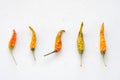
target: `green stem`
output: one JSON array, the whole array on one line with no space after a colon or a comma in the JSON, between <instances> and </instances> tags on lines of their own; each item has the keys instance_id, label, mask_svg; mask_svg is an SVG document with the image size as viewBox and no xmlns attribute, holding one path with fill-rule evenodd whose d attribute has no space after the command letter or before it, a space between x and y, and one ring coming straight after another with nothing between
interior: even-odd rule
<instances>
[{"instance_id":1,"label":"green stem","mask_svg":"<svg viewBox=\"0 0 120 80\"><path fill-rule=\"evenodd\" d=\"M15 64L17 65L17 63L13 54L12 49L10 49L10 52Z\"/></svg>"},{"instance_id":2,"label":"green stem","mask_svg":"<svg viewBox=\"0 0 120 80\"><path fill-rule=\"evenodd\" d=\"M105 62L105 58L104 60L105 53L103 52L102 54L103 62L105 66L106 68L107 66Z\"/></svg>"},{"instance_id":3,"label":"green stem","mask_svg":"<svg viewBox=\"0 0 120 80\"><path fill-rule=\"evenodd\" d=\"M80 65L82 68L82 54L80 54L81 62L80 60Z\"/></svg>"},{"instance_id":4,"label":"green stem","mask_svg":"<svg viewBox=\"0 0 120 80\"><path fill-rule=\"evenodd\" d=\"M32 51L33 56L34 60L35 62L36 60L36 59L34 51Z\"/></svg>"}]
</instances>

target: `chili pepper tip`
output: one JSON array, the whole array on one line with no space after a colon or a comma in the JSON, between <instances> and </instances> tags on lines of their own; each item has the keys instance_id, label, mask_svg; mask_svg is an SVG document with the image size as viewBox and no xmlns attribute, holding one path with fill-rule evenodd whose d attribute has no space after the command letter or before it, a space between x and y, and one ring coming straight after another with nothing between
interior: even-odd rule
<instances>
[{"instance_id":1,"label":"chili pepper tip","mask_svg":"<svg viewBox=\"0 0 120 80\"><path fill-rule=\"evenodd\" d=\"M101 24L104 25L104 22Z\"/></svg>"},{"instance_id":2,"label":"chili pepper tip","mask_svg":"<svg viewBox=\"0 0 120 80\"><path fill-rule=\"evenodd\" d=\"M13 32L15 32L15 29L13 29Z\"/></svg>"},{"instance_id":3,"label":"chili pepper tip","mask_svg":"<svg viewBox=\"0 0 120 80\"><path fill-rule=\"evenodd\" d=\"M63 32L65 32L65 30L60 30Z\"/></svg>"},{"instance_id":4,"label":"chili pepper tip","mask_svg":"<svg viewBox=\"0 0 120 80\"><path fill-rule=\"evenodd\" d=\"M82 21L81 26L83 26L83 22Z\"/></svg>"}]
</instances>

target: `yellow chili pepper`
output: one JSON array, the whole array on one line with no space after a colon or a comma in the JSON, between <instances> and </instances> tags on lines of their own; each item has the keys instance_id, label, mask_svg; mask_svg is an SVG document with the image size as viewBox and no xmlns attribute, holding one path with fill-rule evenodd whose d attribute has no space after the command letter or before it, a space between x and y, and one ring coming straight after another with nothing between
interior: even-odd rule
<instances>
[{"instance_id":1,"label":"yellow chili pepper","mask_svg":"<svg viewBox=\"0 0 120 80\"><path fill-rule=\"evenodd\" d=\"M104 24L103 22L101 27L100 34L100 51L103 58L104 65L106 66L104 59L105 54L106 50L106 43L104 35Z\"/></svg>"},{"instance_id":2,"label":"yellow chili pepper","mask_svg":"<svg viewBox=\"0 0 120 80\"><path fill-rule=\"evenodd\" d=\"M65 33L65 30L60 30L57 35L56 37L55 46L55 50L50 53L49 53L43 56L47 56L53 53L58 52L61 50L62 46L61 36L64 31Z\"/></svg>"},{"instance_id":3,"label":"yellow chili pepper","mask_svg":"<svg viewBox=\"0 0 120 80\"><path fill-rule=\"evenodd\" d=\"M80 66L82 66L82 57L84 49L84 42L82 30L83 26L83 22L82 21L80 29L77 40L77 44L78 52L80 53L81 57L81 61Z\"/></svg>"},{"instance_id":4,"label":"yellow chili pepper","mask_svg":"<svg viewBox=\"0 0 120 80\"><path fill-rule=\"evenodd\" d=\"M14 47L15 47L16 42L17 34L15 30L13 30L13 33L11 38L8 44L8 47L11 53L11 55L16 65L17 65L17 63L14 57L13 52L12 52Z\"/></svg>"},{"instance_id":5,"label":"yellow chili pepper","mask_svg":"<svg viewBox=\"0 0 120 80\"><path fill-rule=\"evenodd\" d=\"M36 60L35 53L34 53L36 45L36 33L32 27L30 25L29 28L31 30L32 34L32 38L30 44L30 48L32 52L34 59L35 60Z\"/></svg>"}]
</instances>

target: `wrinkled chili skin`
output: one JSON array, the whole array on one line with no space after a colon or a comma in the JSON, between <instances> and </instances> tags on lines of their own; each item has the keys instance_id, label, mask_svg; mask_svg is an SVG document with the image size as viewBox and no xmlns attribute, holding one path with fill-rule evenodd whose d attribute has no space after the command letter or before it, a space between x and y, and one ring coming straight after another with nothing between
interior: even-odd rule
<instances>
[{"instance_id":1,"label":"wrinkled chili skin","mask_svg":"<svg viewBox=\"0 0 120 80\"><path fill-rule=\"evenodd\" d=\"M78 52L82 54L84 50L84 42L82 28L83 30L83 21L81 24L80 30L78 34L77 42L77 46Z\"/></svg>"},{"instance_id":2,"label":"wrinkled chili skin","mask_svg":"<svg viewBox=\"0 0 120 80\"><path fill-rule=\"evenodd\" d=\"M80 30L78 34L77 43L77 49L80 55L81 59L81 61L80 66L82 66L82 57L84 50L84 39L82 30L83 28L83 23L82 21L80 28Z\"/></svg>"},{"instance_id":3,"label":"wrinkled chili skin","mask_svg":"<svg viewBox=\"0 0 120 80\"><path fill-rule=\"evenodd\" d=\"M54 51L53 51L49 53L44 55L45 56L47 56L53 53L58 52L61 50L62 46L62 42L61 37L63 32L65 32L65 30L60 30L57 35L56 38L54 47Z\"/></svg>"},{"instance_id":4,"label":"wrinkled chili skin","mask_svg":"<svg viewBox=\"0 0 120 80\"><path fill-rule=\"evenodd\" d=\"M104 35L104 24L103 22L100 30L100 52L102 56L105 67L106 65L104 58L106 51L106 43Z\"/></svg>"},{"instance_id":5,"label":"wrinkled chili skin","mask_svg":"<svg viewBox=\"0 0 120 80\"><path fill-rule=\"evenodd\" d=\"M32 38L30 44L30 49L34 51L36 46L36 34L34 30L30 25L29 28L31 30L32 34Z\"/></svg>"},{"instance_id":6,"label":"wrinkled chili skin","mask_svg":"<svg viewBox=\"0 0 120 80\"><path fill-rule=\"evenodd\" d=\"M104 35L104 22L101 27L100 34L100 52L105 54L106 50L106 43Z\"/></svg>"},{"instance_id":7,"label":"wrinkled chili skin","mask_svg":"<svg viewBox=\"0 0 120 80\"><path fill-rule=\"evenodd\" d=\"M15 30L13 30L13 33L8 45L10 48L14 48L15 44L16 44L16 40L17 34Z\"/></svg>"},{"instance_id":8,"label":"wrinkled chili skin","mask_svg":"<svg viewBox=\"0 0 120 80\"><path fill-rule=\"evenodd\" d=\"M37 37L36 38L36 33L32 27L30 25L29 28L31 30L32 34L32 38L30 44L30 48L32 52L34 59L35 60L36 60L35 53L34 53L36 45Z\"/></svg>"},{"instance_id":9,"label":"wrinkled chili skin","mask_svg":"<svg viewBox=\"0 0 120 80\"><path fill-rule=\"evenodd\" d=\"M55 49L58 53L60 51L62 47L62 43L61 36L64 31L65 33L65 30L60 30L57 35L56 38L55 45Z\"/></svg>"}]
</instances>

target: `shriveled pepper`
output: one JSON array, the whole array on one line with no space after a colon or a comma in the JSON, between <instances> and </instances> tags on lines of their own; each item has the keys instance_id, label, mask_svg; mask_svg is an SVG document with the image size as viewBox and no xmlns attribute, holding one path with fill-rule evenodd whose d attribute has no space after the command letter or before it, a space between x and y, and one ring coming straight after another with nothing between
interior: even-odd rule
<instances>
[{"instance_id":1,"label":"shriveled pepper","mask_svg":"<svg viewBox=\"0 0 120 80\"><path fill-rule=\"evenodd\" d=\"M31 30L32 34L32 38L30 44L30 48L32 52L34 60L36 60L35 53L34 53L36 45L36 40L37 40L36 36L36 32L34 30L30 25L29 28Z\"/></svg>"},{"instance_id":2,"label":"shriveled pepper","mask_svg":"<svg viewBox=\"0 0 120 80\"><path fill-rule=\"evenodd\" d=\"M43 56L47 56L53 53L58 52L60 51L62 47L62 43L61 38L63 32L65 32L65 30L60 30L57 35L56 37L55 46L54 45L55 48L53 52L52 50L52 52L45 55Z\"/></svg>"},{"instance_id":3,"label":"shriveled pepper","mask_svg":"<svg viewBox=\"0 0 120 80\"><path fill-rule=\"evenodd\" d=\"M106 64L104 58L106 51L106 43L104 35L104 24L103 22L101 27L100 34L100 52L103 58L104 65L106 66Z\"/></svg>"},{"instance_id":4,"label":"shriveled pepper","mask_svg":"<svg viewBox=\"0 0 120 80\"><path fill-rule=\"evenodd\" d=\"M82 57L84 49L84 42L82 28L83 30L83 21L81 24L80 30L78 34L77 43L77 48L79 53L81 57L81 61L80 66L82 66Z\"/></svg>"},{"instance_id":5,"label":"shriveled pepper","mask_svg":"<svg viewBox=\"0 0 120 80\"><path fill-rule=\"evenodd\" d=\"M13 54L13 50L16 44L16 42L17 34L15 30L13 30L13 33L11 38L8 44L8 47L11 53L11 55L16 65L17 65L17 63Z\"/></svg>"}]
</instances>

